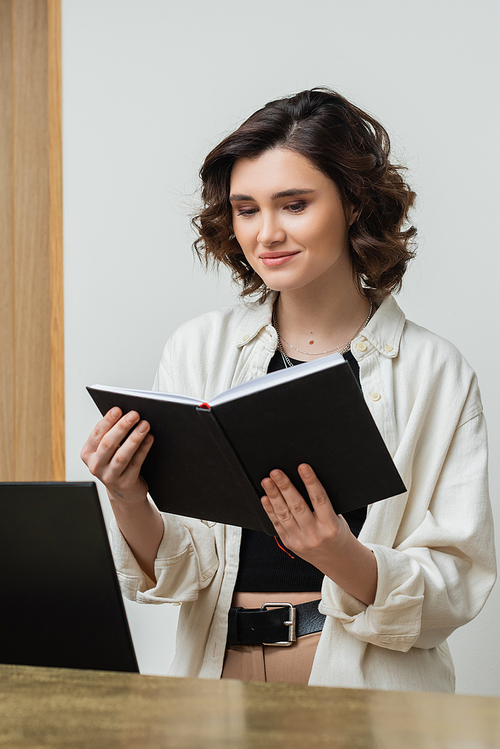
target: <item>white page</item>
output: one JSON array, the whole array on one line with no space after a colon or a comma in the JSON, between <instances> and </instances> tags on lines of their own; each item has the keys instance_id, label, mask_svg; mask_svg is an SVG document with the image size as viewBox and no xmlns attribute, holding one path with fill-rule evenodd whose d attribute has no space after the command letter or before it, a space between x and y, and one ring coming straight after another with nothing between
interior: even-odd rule
<instances>
[{"instance_id":1,"label":"white page","mask_svg":"<svg viewBox=\"0 0 500 749\"><path fill-rule=\"evenodd\" d=\"M137 390L96 384L92 386L94 389L119 394L127 394L145 398L153 398L160 401L162 400L172 402L188 404L199 406L202 401L198 399L187 396L176 394L172 394L158 391Z\"/></svg>"},{"instance_id":2,"label":"white page","mask_svg":"<svg viewBox=\"0 0 500 749\"><path fill-rule=\"evenodd\" d=\"M316 372L321 371L345 362L344 358L339 354L332 354L332 355L298 365L273 372L234 387L214 397L210 405L214 406L278 385L282 383L297 379Z\"/></svg>"},{"instance_id":3,"label":"white page","mask_svg":"<svg viewBox=\"0 0 500 749\"><path fill-rule=\"evenodd\" d=\"M214 397L210 404L212 406L225 403L256 392L273 387L282 383L301 378L309 374L327 369L346 362L342 356L336 353L311 362L304 363L299 366L295 366L267 374L234 387ZM128 393L136 396L199 406L202 400L183 395L166 393L159 391L133 390L124 388L100 385L96 384L92 386L97 389L115 393Z\"/></svg>"}]
</instances>

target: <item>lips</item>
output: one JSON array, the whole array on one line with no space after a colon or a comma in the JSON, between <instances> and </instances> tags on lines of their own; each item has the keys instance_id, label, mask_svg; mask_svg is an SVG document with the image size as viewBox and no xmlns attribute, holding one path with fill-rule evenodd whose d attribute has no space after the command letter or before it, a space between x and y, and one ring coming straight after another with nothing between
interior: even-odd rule
<instances>
[{"instance_id":1,"label":"lips","mask_svg":"<svg viewBox=\"0 0 500 749\"><path fill-rule=\"evenodd\" d=\"M274 266L283 264L295 256L300 253L298 251L294 252L289 252L282 251L278 252L274 252L262 253L260 257L265 266Z\"/></svg>"}]
</instances>

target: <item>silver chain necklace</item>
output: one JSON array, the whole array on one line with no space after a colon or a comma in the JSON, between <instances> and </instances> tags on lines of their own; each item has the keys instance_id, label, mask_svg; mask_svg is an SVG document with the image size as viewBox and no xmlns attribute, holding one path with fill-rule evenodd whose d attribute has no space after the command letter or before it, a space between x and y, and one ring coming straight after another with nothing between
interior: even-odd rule
<instances>
[{"instance_id":1,"label":"silver chain necklace","mask_svg":"<svg viewBox=\"0 0 500 749\"><path fill-rule=\"evenodd\" d=\"M340 354L346 353L350 348L352 342L357 336L366 326L370 320L373 310L373 302L370 302L370 307L367 317L351 339L345 344L332 349L319 352L305 352L295 347L285 339L281 337L279 331L277 323L276 304L273 305L272 319L273 325L276 331L278 344L278 349L282 357L285 368L293 367L293 363L287 355L283 347L282 341L294 350L305 355L310 356L326 355L327 354L337 352Z\"/></svg>"}]
</instances>

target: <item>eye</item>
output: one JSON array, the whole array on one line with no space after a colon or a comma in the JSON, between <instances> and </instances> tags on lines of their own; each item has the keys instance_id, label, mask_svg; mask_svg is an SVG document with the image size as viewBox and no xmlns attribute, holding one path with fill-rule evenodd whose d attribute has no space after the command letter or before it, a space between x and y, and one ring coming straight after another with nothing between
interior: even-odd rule
<instances>
[{"instance_id":1,"label":"eye","mask_svg":"<svg viewBox=\"0 0 500 749\"><path fill-rule=\"evenodd\" d=\"M249 216L253 215L258 212L258 208L240 208L235 210L237 211L236 215L239 216Z\"/></svg>"},{"instance_id":2,"label":"eye","mask_svg":"<svg viewBox=\"0 0 500 749\"><path fill-rule=\"evenodd\" d=\"M286 210L293 213L298 213L302 212L305 208L307 204L303 201L296 201L296 202L289 204L285 206Z\"/></svg>"}]
</instances>

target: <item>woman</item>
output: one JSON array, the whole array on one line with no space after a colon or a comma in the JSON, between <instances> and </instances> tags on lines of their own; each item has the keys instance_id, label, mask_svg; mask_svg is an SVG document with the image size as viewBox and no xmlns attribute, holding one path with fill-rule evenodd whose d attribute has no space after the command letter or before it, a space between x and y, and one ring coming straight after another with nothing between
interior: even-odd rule
<instances>
[{"instance_id":1,"label":"woman","mask_svg":"<svg viewBox=\"0 0 500 749\"><path fill-rule=\"evenodd\" d=\"M183 325L166 344L156 380L156 388L211 399L216 393L280 367L297 365L338 350L349 361L370 409L409 491L344 518L335 514L311 466L303 464L299 470L312 502L312 511L278 466L263 481L263 505L276 529L278 543L262 534L180 517L161 515L147 496L140 469L154 437L136 412L124 415L116 407L101 420L82 450L82 458L107 488L116 521L113 531L118 573L125 595L137 601L182 603L172 674L189 676L251 678L336 686L453 691L455 678L446 639L453 630L473 618L483 606L495 577L491 511L487 497L486 436L475 374L451 344L407 321L393 298L412 254L410 244L416 229L403 227L415 196L390 160L388 135L376 121L331 90L315 89L267 104L213 150L201 169L204 209L194 222L200 234L195 246L200 256L227 264L243 287L243 295L260 294L258 302L216 311ZM296 605L300 623L297 641L286 649L261 643L279 641L289 609L278 610L279 625L267 621L276 615L253 612L269 601ZM253 638L263 619L267 620L257 644Z\"/></svg>"}]
</instances>

